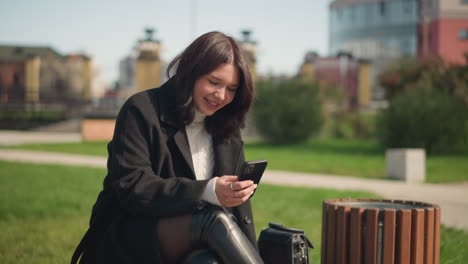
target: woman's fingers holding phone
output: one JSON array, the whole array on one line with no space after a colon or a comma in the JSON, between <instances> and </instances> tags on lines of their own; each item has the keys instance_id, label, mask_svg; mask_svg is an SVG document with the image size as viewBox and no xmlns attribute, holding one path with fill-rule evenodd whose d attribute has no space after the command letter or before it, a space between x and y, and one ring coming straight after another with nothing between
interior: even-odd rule
<instances>
[{"instance_id":1,"label":"woman's fingers holding phone","mask_svg":"<svg viewBox=\"0 0 468 264\"><path fill-rule=\"evenodd\" d=\"M227 207L232 207L237 206L241 204L247 200L256 188L256 184L249 180L243 181L237 181L237 176L225 175L218 178L216 182L216 194L221 205Z\"/></svg>"},{"instance_id":2,"label":"woman's fingers holding phone","mask_svg":"<svg viewBox=\"0 0 468 264\"><path fill-rule=\"evenodd\" d=\"M246 180L242 181L239 181L231 182L230 185L231 190L235 191L238 190L242 190L251 186L255 184L254 183L252 180Z\"/></svg>"},{"instance_id":3,"label":"woman's fingers holding phone","mask_svg":"<svg viewBox=\"0 0 468 264\"><path fill-rule=\"evenodd\" d=\"M256 184L255 184L250 185L250 186L239 191L237 191L237 197L242 198L248 197L247 198L247 199L249 198L252 193L253 193L257 186Z\"/></svg>"}]
</instances>

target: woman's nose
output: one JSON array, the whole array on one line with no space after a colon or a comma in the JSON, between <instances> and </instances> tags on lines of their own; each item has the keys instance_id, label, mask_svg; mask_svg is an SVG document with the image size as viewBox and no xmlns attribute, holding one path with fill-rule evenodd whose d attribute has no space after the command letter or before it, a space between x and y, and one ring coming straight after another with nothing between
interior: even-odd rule
<instances>
[{"instance_id":1,"label":"woman's nose","mask_svg":"<svg viewBox=\"0 0 468 264\"><path fill-rule=\"evenodd\" d=\"M215 93L215 96L221 100L224 100L225 96L225 92L226 88L222 88L218 89Z\"/></svg>"}]
</instances>

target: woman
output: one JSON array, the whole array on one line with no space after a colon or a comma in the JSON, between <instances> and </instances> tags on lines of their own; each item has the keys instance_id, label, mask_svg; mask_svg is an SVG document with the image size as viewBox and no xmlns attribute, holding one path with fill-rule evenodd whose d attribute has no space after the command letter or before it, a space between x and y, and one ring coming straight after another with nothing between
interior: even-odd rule
<instances>
[{"instance_id":1,"label":"woman","mask_svg":"<svg viewBox=\"0 0 468 264\"><path fill-rule=\"evenodd\" d=\"M248 199L257 186L251 181L237 181L237 176L244 161L243 148L239 130L245 125L245 116L253 100L254 88L246 57L235 40L219 32L210 32L201 36L191 44L170 64L167 72L175 72L174 76L159 88L145 91L132 96L123 106L117 118L113 139L108 145L108 174L104 181L104 187L93 208L89 229L80 243L72 259L74 264L81 255L81 263L263 263L257 251L251 207Z\"/></svg>"}]
</instances>

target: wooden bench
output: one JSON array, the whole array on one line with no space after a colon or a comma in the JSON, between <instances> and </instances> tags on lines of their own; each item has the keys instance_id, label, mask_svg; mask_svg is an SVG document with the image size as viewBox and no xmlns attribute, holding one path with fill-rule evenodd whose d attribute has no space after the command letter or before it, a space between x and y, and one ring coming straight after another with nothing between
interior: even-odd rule
<instances>
[{"instance_id":1,"label":"wooden bench","mask_svg":"<svg viewBox=\"0 0 468 264\"><path fill-rule=\"evenodd\" d=\"M421 202L393 200L347 199L336 199L323 201L322 232L322 251L321 264L344 263L357 264L363 263L370 264L380 263L385 264L402 264L436 264L440 262L439 256L440 240L440 207L435 205Z\"/></svg>"}]
</instances>

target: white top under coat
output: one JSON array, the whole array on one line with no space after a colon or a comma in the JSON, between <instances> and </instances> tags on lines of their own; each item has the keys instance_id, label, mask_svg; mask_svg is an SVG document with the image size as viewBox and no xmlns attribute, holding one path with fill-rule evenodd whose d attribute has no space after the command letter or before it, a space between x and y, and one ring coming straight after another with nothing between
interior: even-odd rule
<instances>
[{"instance_id":1,"label":"white top under coat","mask_svg":"<svg viewBox=\"0 0 468 264\"><path fill-rule=\"evenodd\" d=\"M202 200L217 205L221 206L215 191L215 185L217 177L212 178L213 174L214 166L214 158L212 137L205 129L204 123L206 115L195 110L195 116L193 122L185 127L190 148L192 160L197 181L199 180L211 179L205 189L202 195Z\"/></svg>"}]
</instances>

